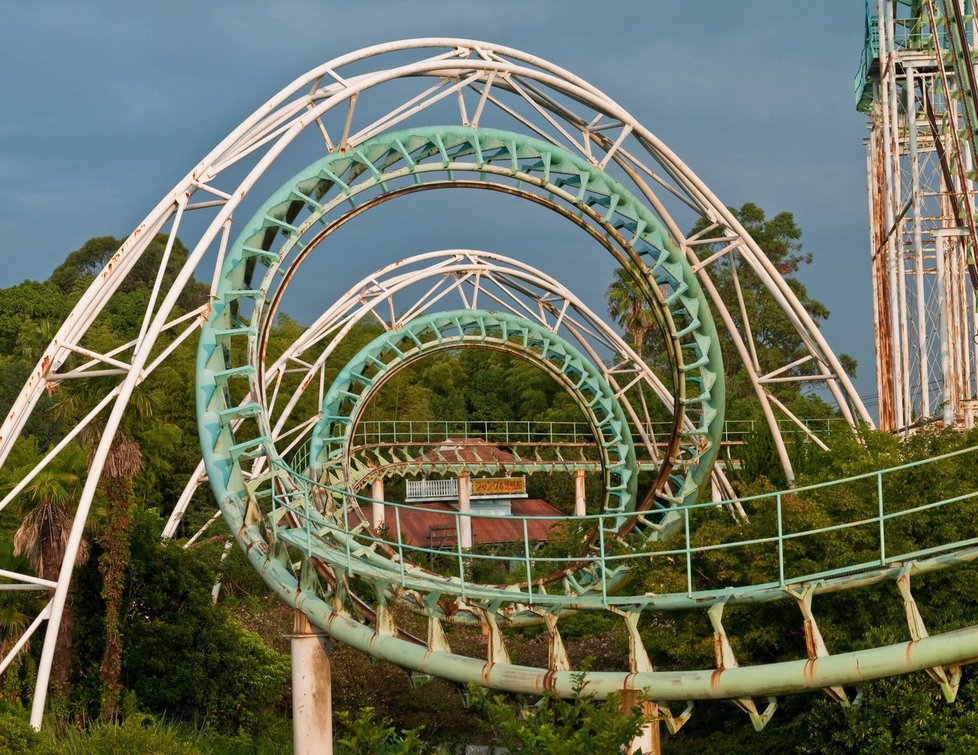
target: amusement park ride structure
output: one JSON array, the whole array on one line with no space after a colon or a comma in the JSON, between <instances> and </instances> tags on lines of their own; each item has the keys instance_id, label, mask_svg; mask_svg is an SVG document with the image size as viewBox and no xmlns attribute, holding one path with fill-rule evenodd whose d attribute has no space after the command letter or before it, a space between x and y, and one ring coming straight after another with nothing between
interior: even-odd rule
<instances>
[{"instance_id":1,"label":"amusement park ride structure","mask_svg":"<svg viewBox=\"0 0 978 755\"><path fill-rule=\"evenodd\" d=\"M880 429L904 431L935 421L966 427L974 426L978 409L978 313L976 309L978 232L974 194L978 149L978 84L972 47L977 27L972 0L918 0L898 3L885 0L867 0L865 47L856 80L857 107L870 116L870 134L867 143L870 230Z\"/></svg>"},{"instance_id":2,"label":"amusement park ride structure","mask_svg":"<svg viewBox=\"0 0 978 755\"><path fill-rule=\"evenodd\" d=\"M207 482L234 538L269 586L297 612L295 653L318 667L315 631L418 673L517 692L573 694L577 677L560 636L560 619L569 612L600 611L619 616L629 636L628 668L587 674L587 690L600 697L625 690L644 690L672 732L689 718L694 700L730 699L761 728L777 708L773 696L821 688L846 703L845 684L926 669L953 699L963 662L978 656L978 628L968 627L929 638L909 586L913 575L970 561L978 555L978 538L903 552L886 537L899 522L973 497L905 504L887 483L899 469L863 476L875 483L872 516L817 529L793 526L780 493L735 501L717 460L724 437L724 370L719 341L726 339L748 377L788 481L793 479L788 439L792 433L826 447L817 430L793 415L775 393L778 384L812 385L836 405L840 421L852 426L872 421L839 361L786 282L729 210L667 146L616 102L570 72L519 50L466 39L421 39L378 45L334 59L305 74L257 109L168 192L118 250L58 331L0 428L0 462L6 459L44 389L70 379L112 382L90 411L0 503L2 509L99 414L107 417L77 509L58 581L2 571L0 588L48 591L52 598L0 665L0 671L47 620L31 720L40 727L55 643L79 545L110 446L135 389L183 343L198 339L196 397L202 459L164 532L173 537L198 487ZM601 472L604 496L600 512L565 515L559 525L580 533L578 551L540 556L525 535L506 556L466 550L461 535L465 512L453 514L458 535L448 556L402 538L398 512L412 507L388 501L382 529L361 514L377 503L365 494L378 478L410 474L416 452L447 437L370 442L361 430L365 406L393 374L434 352L462 348L493 349L527 360L563 386L580 407L593 453L577 458L538 450L545 445L527 431L525 465ZM653 370L600 318L553 278L517 259L464 248L397 259L351 287L290 345L267 361L271 323L307 260L337 248L334 233L388 201L423 192L429 201L458 190L499 192L549 210L581 230L583 241L622 265L654 314L667 364ZM814 617L813 597L893 580L906 607L911 642L830 655ZM773 664L739 666L723 624L723 609L781 600L798 604L807 655ZM85 334L159 232L170 236L137 339L99 352ZM706 611L714 633L715 668L656 672L639 627L658 611ZM737 270L748 271L796 329L804 354L762 369ZM885 3L878 24L886 53L865 68L874 93L862 104L880 115L869 144L889 157L883 175L898 168L890 140L897 88L892 9ZM718 589L702 582L692 563L705 552L761 547L770 557L770 579ZM858 526L874 532L874 550L856 563L812 566L793 562L791 543ZM944 250L960 250L941 275L957 293L956 327L973 329L973 312L964 308L971 193L945 197L958 214ZM914 287L901 283L922 258L909 256L901 231L879 237L886 256L874 266L878 304L889 306ZM746 532L744 541L702 543L692 533L723 502L743 522L760 509L776 512L776 532ZM507 627L541 624L550 636L548 665L538 668L511 663L506 646ZM675 572L682 588L652 592L632 589L629 572L640 562ZM484 657L463 656L449 647L453 625L480 627L486 640ZM343 339L364 320L379 325L379 335L352 358L336 364ZM196 311L181 312L177 299L194 276L211 282L209 303ZM511 584L479 582L479 567L502 558L517 566ZM908 428L914 415L903 386L886 426ZM165 275L178 232L192 251L175 275ZM404 610L423 617L427 636L416 638L397 624ZM884 356L908 337L904 322L879 340ZM307 165L284 183L271 179L278 162ZM735 273L722 295L712 276L721 260ZM970 161L966 139L946 158L952 163ZM299 674L294 683L301 703L313 682ZM914 204L891 223L924 217ZM886 182L870 189L892 204ZM965 362L972 347L948 345ZM939 94L932 72L927 99ZM430 566L436 554L448 568ZM528 532L528 517L513 517Z\"/></svg>"}]
</instances>

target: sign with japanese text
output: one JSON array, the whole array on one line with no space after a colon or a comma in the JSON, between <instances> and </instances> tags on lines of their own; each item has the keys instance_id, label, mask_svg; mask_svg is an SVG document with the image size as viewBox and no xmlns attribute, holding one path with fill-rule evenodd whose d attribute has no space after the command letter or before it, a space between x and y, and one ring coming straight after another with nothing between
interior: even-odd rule
<instances>
[{"instance_id":1,"label":"sign with japanese text","mask_svg":"<svg viewBox=\"0 0 978 755\"><path fill-rule=\"evenodd\" d=\"M471 496L497 496L501 497L518 496L526 496L525 477L505 477L503 478L475 478L471 480Z\"/></svg>"}]
</instances>

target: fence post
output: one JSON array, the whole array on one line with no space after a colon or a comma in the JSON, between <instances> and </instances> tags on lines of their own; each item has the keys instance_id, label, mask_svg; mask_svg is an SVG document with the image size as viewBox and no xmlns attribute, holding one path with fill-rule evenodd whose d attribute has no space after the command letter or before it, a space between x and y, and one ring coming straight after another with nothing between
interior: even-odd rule
<instances>
[{"instance_id":1,"label":"fence post","mask_svg":"<svg viewBox=\"0 0 978 755\"><path fill-rule=\"evenodd\" d=\"M687 595L692 596L692 585L691 544L689 512L689 507L683 507L684 518L685 536L687 583Z\"/></svg>"},{"instance_id":2,"label":"fence post","mask_svg":"<svg viewBox=\"0 0 978 755\"><path fill-rule=\"evenodd\" d=\"M780 585L784 586L785 582L784 555L783 525L782 506L782 494L778 491L776 500L777 508L777 525L778 547L779 571L779 581Z\"/></svg>"},{"instance_id":3,"label":"fence post","mask_svg":"<svg viewBox=\"0 0 978 755\"><path fill-rule=\"evenodd\" d=\"M466 596L465 582L464 563L462 554L460 516L455 515L456 535L456 552L459 571L460 589L461 598L464 600Z\"/></svg>"},{"instance_id":4,"label":"fence post","mask_svg":"<svg viewBox=\"0 0 978 755\"><path fill-rule=\"evenodd\" d=\"M403 588L405 585L405 572L403 550L403 542L400 517L400 506L394 506L398 555L399 559L400 583Z\"/></svg>"},{"instance_id":5,"label":"fence post","mask_svg":"<svg viewBox=\"0 0 978 755\"><path fill-rule=\"evenodd\" d=\"M607 570L605 558L605 539L604 516L602 515L598 517L599 531L599 548L601 575L602 598L605 605L607 605L607 580L606 578Z\"/></svg>"},{"instance_id":6,"label":"fence post","mask_svg":"<svg viewBox=\"0 0 978 755\"><path fill-rule=\"evenodd\" d=\"M883 565L886 559L885 554L885 542L884 509L883 492L882 473L877 471L877 493L878 505L879 527L880 555L880 564Z\"/></svg>"}]
</instances>

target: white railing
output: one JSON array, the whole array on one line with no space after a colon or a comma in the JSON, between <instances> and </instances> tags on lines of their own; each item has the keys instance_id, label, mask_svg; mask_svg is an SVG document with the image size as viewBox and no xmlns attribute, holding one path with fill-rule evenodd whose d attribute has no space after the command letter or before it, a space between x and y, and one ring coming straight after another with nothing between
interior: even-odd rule
<instances>
[{"instance_id":1,"label":"white railing","mask_svg":"<svg viewBox=\"0 0 978 755\"><path fill-rule=\"evenodd\" d=\"M449 500L458 498L458 478L450 478L446 479L420 480L406 480L406 501L439 500Z\"/></svg>"}]
</instances>

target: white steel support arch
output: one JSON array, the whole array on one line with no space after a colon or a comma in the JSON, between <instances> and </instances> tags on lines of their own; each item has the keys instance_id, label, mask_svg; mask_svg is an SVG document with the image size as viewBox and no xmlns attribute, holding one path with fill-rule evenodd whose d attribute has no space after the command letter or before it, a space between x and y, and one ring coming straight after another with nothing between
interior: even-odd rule
<instances>
[{"instance_id":1,"label":"white steel support arch","mask_svg":"<svg viewBox=\"0 0 978 755\"><path fill-rule=\"evenodd\" d=\"M779 425L779 409L752 357L752 337L743 312L723 301L708 279L713 255L697 257L703 239L687 238L681 228L705 217L730 253L741 256L794 325L811 358L779 368L777 378L823 384L849 422L872 422L847 376L814 322L763 253L724 205L670 149L618 104L584 80L544 60L510 48L466 39L418 39L379 45L336 58L297 78L241 123L168 192L127 239L80 300L48 346L0 428L0 465L5 461L46 386L66 380L113 376L118 380L88 417L108 410L103 436L94 454L75 516L62 569L48 611L49 619L32 712L32 724L40 726L55 640L71 579L72 567L109 449L135 387L196 329L204 312L174 313L178 298L194 275L213 282L235 228L235 213L252 193L266 191L265 174L278 159L303 147L303 134L317 134L320 153L350 149L372 136L406 124L441 123L450 117L465 127L495 122L528 132L578 154L596 166L611 173L647 201L687 255L743 360L790 478L791 470ZM156 286L136 340L99 354L86 347L85 334L159 232L169 232L172 243L187 212L203 217L205 230L187 243L191 253L166 290L161 284L168 254L164 254ZM0 588L16 588L28 583L26 575L16 575ZM362 117L368 98L383 115ZM179 335L164 347L158 338L171 329ZM67 445L68 437L48 457ZM353 64L360 73L347 72Z\"/></svg>"},{"instance_id":2,"label":"white steel support arch","mask_svg":"<svg viewBox=\"0 0 978 755\"><path fill-rule=\"evenodd\" d=\"M294 416L297 404L308 391L322 390L327 362L351 331L362 322L378 323L386 331L396 330L415 317L444 308L472 309L487 302L500 311L527 318L556 333L562 332L596 364L618 395L637 435L636 443L649 463L660 461L649 405L629 398L628 390L640 383L667 408L672 406L673 396L664 383L620 336L559 281L523 262L497 254L472 250L448 250L421 254L391 264L365 277L339 298L282 353L264 373L264 383L271 394L268 410L275 424L268 430L272 442L283 442L283 456L307 440L317 417ZM197 489L206 479L202 465L189 480L163 531L164 537L173 537ZM735 495L722 469L712 471L715 500L731 500ZM299 367L298 386L287 395L279 390L284 374ZM260 473L264 459L259 458L251 474ZM603 364L603 355L614 355L612 364Z\"/></svg>"}]
</instances>

